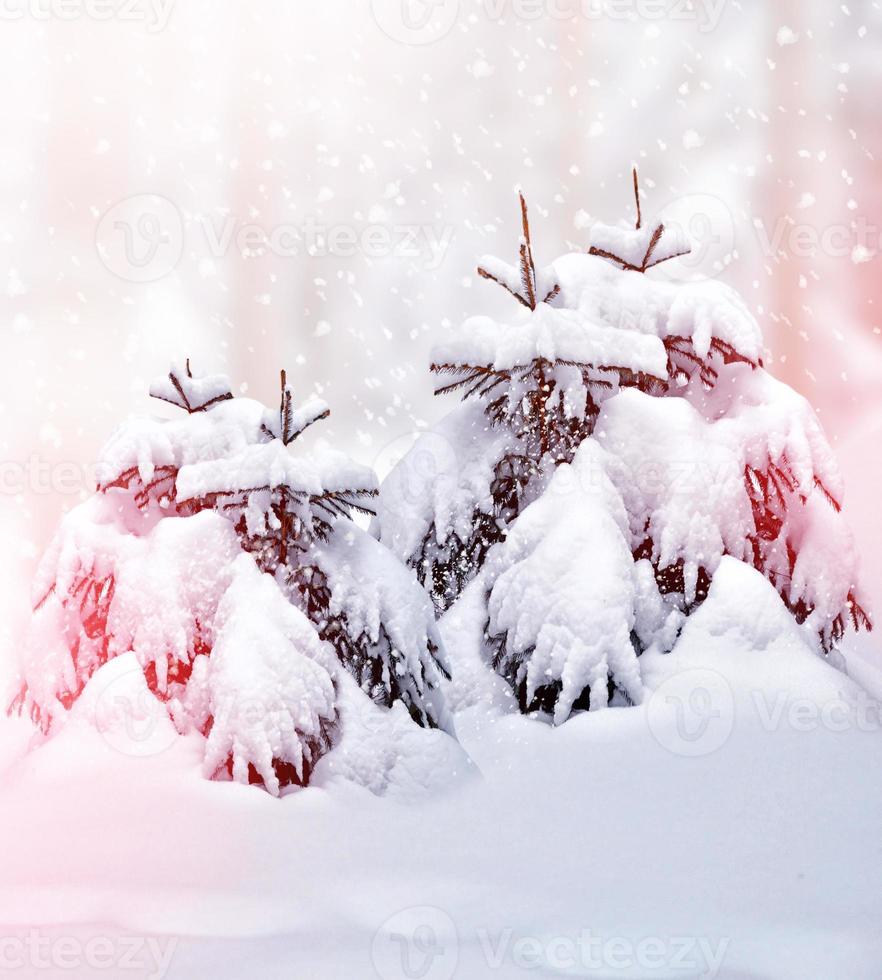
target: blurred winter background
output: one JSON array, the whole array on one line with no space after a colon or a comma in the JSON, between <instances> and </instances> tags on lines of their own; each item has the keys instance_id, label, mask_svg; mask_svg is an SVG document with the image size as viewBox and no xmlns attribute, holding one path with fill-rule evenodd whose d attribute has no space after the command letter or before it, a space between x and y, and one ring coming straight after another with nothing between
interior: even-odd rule
<instances>
[{"instance_id":1,"label":"blurred winter background","mask_svg":"<svg viewBox=\"0 0 882 980\"><path fill-rule=\"evenodd\" d=\"M506 311L510 298L475 277L476 258L487 251L513 258L518 232L514 187L522 184L530 204L538 260L586 245L579 212L610 220L631 216L630 167L640 165L645 209L681 222L699 241L696 258L673 275L718 275L742 291L765 331L771 370L813 400L840 456L870 593L882 609L878 493L882 431L880 238L882 231L877 67L882 43L881 4L692 0L343 0L210 3L206 0L4 0L0 18L2 254L3 258L0 508L3 642L15 645L34 564L60 514L90 490L90 468L101 443L125 413L151 411L146 385L176 356L189 355L199 368L225 370L251 393L275 401L279 368L285 365L302 395L318 389L332 405L333 417L318 434L385 471L417 429L446 409L433 401L427 354L433 337L472 312Z\"/></svg>"}]
</instances>

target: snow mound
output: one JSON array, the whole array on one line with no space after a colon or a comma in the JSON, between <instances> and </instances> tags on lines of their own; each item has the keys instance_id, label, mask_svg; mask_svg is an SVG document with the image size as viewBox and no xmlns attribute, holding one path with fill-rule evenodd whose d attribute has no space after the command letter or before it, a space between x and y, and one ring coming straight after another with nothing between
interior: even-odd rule
<instances>
[{"instance_id":1,"label":"snow mound","mask_svg":"<svg viewBox=\"0 0 882 980\"><path fill-rule=\"evenodd\" d=\"M648 652L640 659L646 687L654 693L664 684L664 694L682 698L685 704L693 697L701 675L709 671L717 672L721 679L710 679L717 710L732 711L745 725L772 725L776 698L788 706L805 701L819 709L836 705L848 713L869 696L841 671L842 658L819 655L808 631L797 624L771 584L751 566L727 556L722 559L704 603L686 621L678 641L670 655ZM659 704L655 693L649 698Z\"/></svg>"},{"instance_id":2,"label":"snow mound","mask_svg":"<svg viewBox=\"0 0 882 980\"><path fill-rule=\"evenodd\" d=\"M363 697L351 677L341 674L338 693L340 719L338 740L333 750L320 760L313 776L312 784L330 788L343 780L365 788L375 795L403 802L416 802L450 788L465 778L475 775L474 765L459 744L441 730L415 726L404 705L398 701L390 710L384 710Z\"/></svg>"}]
</instances>

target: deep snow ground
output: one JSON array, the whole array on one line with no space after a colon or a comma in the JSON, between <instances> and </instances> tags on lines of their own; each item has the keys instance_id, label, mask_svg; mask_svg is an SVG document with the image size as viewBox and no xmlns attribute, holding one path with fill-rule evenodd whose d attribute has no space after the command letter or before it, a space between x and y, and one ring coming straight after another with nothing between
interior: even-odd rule
<instances>
[{"instance_id":1,"label":"deep snow ground","mask_svg":"<svg viewBox=\"0 0 882 980\"><path fill-rule=\"evenodd\" d=\"M459 646L460 679L452 692L460 738L476 765L440 795L409 803L375 797L353 785L334 781L276 800L255 789L201 779L199 739L156 735L163 752L131 754L119 737L108 739L81 722L26 756L27 724L5 721L0 736L0 921L0 961L20 976L427 978L522 977L720 977L732 980L878 980L882 966L882 855L879 705L853 682L806 651L769 586L735 563L726 568L720 595L692 617L674 653L645 660L646 681L655 691L645 707L580 715L560 728L507 713L505 692L482 672L468 641L474 610L465 599L449 616L444 629ZM752 610L749 624L733 625L724 597L735 589Z\"/></svg>"}]
</instances>

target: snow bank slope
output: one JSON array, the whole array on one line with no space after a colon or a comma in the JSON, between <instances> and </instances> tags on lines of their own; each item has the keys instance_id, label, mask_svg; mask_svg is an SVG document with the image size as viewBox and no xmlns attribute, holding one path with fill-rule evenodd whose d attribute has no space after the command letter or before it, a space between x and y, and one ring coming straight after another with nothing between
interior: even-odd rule
<instances>
[{"instance_id":1,"label":"snow bank slope","mask_svg":"<svg viewBox=\"0 0 882 980\"><path fill-rule=\"evenodd\" d=\"M672 655L641 658L649 694L643 707L578 715L559 729L516 714L492 682L483 696L474 659L471 689L452 697L459 735L484 774L421 803L382 797L333 778L279 800L245 786L202 781L198 741L161 731L151 753L128 754L124 743L81 722L70 725L57 739L17 761L11 747L26 734L22 723L5 722L0 817L0 921L52 937L154 933L177 941L165 977L404 977L401 953L430 955L428 978L571 976L876 980L882 960L879 819L882 785L877 777L882 735L861 689L809 652L774 592L756 572L725 558L706 604L692 617ZM444 622L447 645L468 660L475 629L465 601ZM726 597L737 591L751 609L750 623L736 626Z\"/></svg>"}]
</instances>

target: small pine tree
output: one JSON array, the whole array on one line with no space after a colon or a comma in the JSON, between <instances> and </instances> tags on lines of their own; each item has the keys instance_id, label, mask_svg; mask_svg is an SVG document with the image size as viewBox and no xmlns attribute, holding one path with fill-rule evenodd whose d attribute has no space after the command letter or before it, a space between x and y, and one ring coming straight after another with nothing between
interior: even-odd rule
<instances>
[{"instance_id":1,"label":"small pine tree","mask_svg":"<svg viewBox=\"0 0 882 980\"><path fill-rule=\"evenodd\" d=\"M545 500L559 467L573 465L585 446L599 442L605 456L593 456L589 471L601 469L625 508L633 569L627 573L632 645L637 655L652 643L670 648L679 622L705 598L720 558L727 554L756 567L774 586L795 617L816 635L821 651L830 651L850 621L857 628L871 626L856 594L854 545L840 512L841 487L832 455L809 403L764 371L760 328L738 295L719 281L671 282L648 275L659 265L690 252L681 230L643 221L637 170L632 175L637 214L632 226L591 225L588 251L566 255L540 271L535 265L526 205L521 194L522 235L517 268L494 259L481 259L479 276L502 285L518 302L520 314L504 322L477 316L434 350L432 369L453 379L436 393L460 392L465 403L422 438L383 484L378 512L381 539L416 570L442 612L481 571L487 604L487 657L517 690L523 710L545 708L560 722L574 706L606 704L617 689L627 701L638 696L631 669L610 667L599 692L600 675L577 671L585 690L571 690L572 638L539 655L538 632L500 616L499 609L512 608L503 595L515 580L518 595L552 593L573 579L568 568L530 561L519 574L495 575L499 563L526 561L518 550L520 524L551 520ZM557 499L555 520L576 528L584 518L584 494ZM608 564L602 552L612 538L600 535L583 569L586 589L593 580L589 563ZM419 460L436 452L439 439L446 452L431 480L414 479L427 468ZM586 649L598 646L588 620L574 634ZM526 588L521 577L541 568L541 589ZM691 488L683 491L683 472L690 473ZM579 653L582 665L595 661ZM541 662L545 681L535 674Z\"/></svg>"},{"instance_id":2,"label":"small pine tree","mask_svg":"<svg viewBox=\"0 0 882 980\"><path fill-rule=\"evenodd\" d=\"M633 337L631 343L621 343L615 330L599 327L589 334L579 313L565 307L554 269L536 270L526 201L519 195L522 231L516 268L490 256L483 258L477 274L502 286L527 313L513 325L479 317L468 321L462 333L434 349L431 371L453 379L436 389L436 395L459 392L463 400L479 406L479 412L462 412L454 421L451 442L464 483L472 483L478 498L463 503L471 511L459 523L466 533L442 528L436 519L427 526L415 552L404 554L431 592L439 610L445 610L482 565L491 546L504 538L506 528L533 496L537 485L562 463L570 462L578 446L590 435L602 402L624 384L650 388L660 382L651 372L656 365L649 338ZM489 465L489 485L476 487L466 471L467 460ZM391 519L385 522L384 540L404 537ZM493 459L479 459L481 446L492 451ZM391 499L391 506L404 515L402 500ZM506 436L494 439L484 432L488 427Z\"/></svg>"},{"instance_id":3,"label":"small pine tree","mask_svg":"<svg viewBox=\"0 0 882 980\"><path fill-rule=\"evenodd\" d=\"M151 395L184 410L177 420L132 419L110 439L99 464L99 494L67 517L41 565L24 681L13 706L28 712L47 733L76 702L92 675L108 660L133 650L152 692L160 699L181 731L197 729L207 736L206 763L211 772L227 771L236 779L262 783L274 793L290 783L305 784L317 759L331 747L338 719L335 693L340 663L374 702L387 708L401 701L418 725L451 730L439 684L447 669L430 602L411 573L380 544L351 522L352 511L371 513L367 502L377 494L374 473L330 449L295 457L290 448L308 427L329 415L326 404L315 398L297 410L283 371L279 410L273 413L254 400L233 397L226 377L194 377L188 362L151 387ZM242 711L243 697L258 710Z\"/></svg>"}]
</instances>

